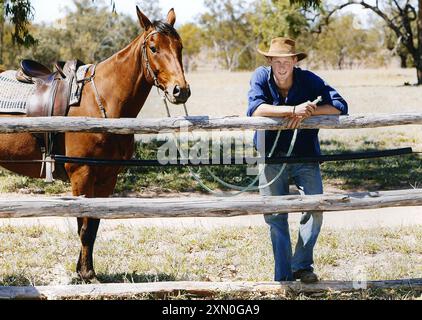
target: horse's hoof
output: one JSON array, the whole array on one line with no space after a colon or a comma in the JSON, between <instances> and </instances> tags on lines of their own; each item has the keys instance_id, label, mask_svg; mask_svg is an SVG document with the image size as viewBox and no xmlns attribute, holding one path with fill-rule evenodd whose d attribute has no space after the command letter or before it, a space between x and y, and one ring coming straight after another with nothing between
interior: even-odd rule
<instances>
[{"instance_id":1,"label":"horse's hoof","mask_svg":"<svg viewBox=\"0 0 422 320\"><path fill-rule=\"evenodd\" d=\"M95 285L100 284L102 283L95 277L96 278L94 278L90 280L89 279L89 284Z\"/></svg>"},{"instance_id":2,"label":"horse's hoof","mask_svg":"<svg viewBox=\"0 0 422 320\"><path fill-rule=\"evenodd\" d=\"M84 283L91 284L98 284L99 282L96 276L95 271L91 270L87 272L82 271L78 271L78 274L80 278Z\"/></svg>"}]
</instances>

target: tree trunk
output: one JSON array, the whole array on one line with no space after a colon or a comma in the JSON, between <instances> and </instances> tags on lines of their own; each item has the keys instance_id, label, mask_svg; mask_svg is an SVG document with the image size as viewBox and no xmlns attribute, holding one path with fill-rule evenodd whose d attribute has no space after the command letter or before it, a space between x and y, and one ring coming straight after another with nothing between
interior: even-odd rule
<instances>
[{"instance_id":1,"label":"tree trunk","mask_svg":"<svg viewBox=\"0 0 422 320\"><path fill-rule=\"evenodd\" d=\"M418 80L417 85L422 85L422 66L420 65L418 66L417 67L417 78Z\"/></svg>"},{"instance_id":2,"label":"tree trunk","mask_svg":"<svg viewBox=\"0 0 422 320\"><path fill-rule=\"evenodd\" d=\"M417 83L418 85L422 85L422 0L418 0L418 19L417 23L418 35L417 52L417 56L415 60L416 70L417 68L417 77L418 81Z\"/></svg>"},{"instance_id":3,"label":"tree trunk","mask_svg":"<svg viewBox=\"0 0 422 320\"><path fill-rule=\"evenodd\" d=\"M404 54L399 54L401 64L401 68L405 69L406 67L407 69L407 61L408 57L407 54L402 53Z\"/></svg>"},{"instance_id":4,"label":"tree trunk","mask_svg":"<svg viewBox=\"0 0 422 320\"><path fill-rule=\"evenodd\" d=\"M4 33L5 17L5 13L4 0L0 0L0 65L4 64L3 63L3 52L4 42L3 44L4 38Z\"/></svg>"},{"instance_id":5,"label":"tree trunk","mask_svg":"<svg viewBox=\"0 0 422 320\"><path fill-rule=\"evenodd\" d=\"M183 61L184 71L187 73L191 72L190 71L190 57L186 55L183 57Z\"/></svg>"}]
</instances>

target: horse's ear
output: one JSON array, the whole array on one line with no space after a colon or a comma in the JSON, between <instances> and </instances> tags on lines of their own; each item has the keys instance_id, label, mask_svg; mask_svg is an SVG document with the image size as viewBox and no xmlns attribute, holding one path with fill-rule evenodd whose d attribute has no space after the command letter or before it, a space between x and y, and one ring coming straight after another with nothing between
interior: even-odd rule
<instances>
[{"instance_id":1,"label":"horse's ear","mask_svg":"<svg viewBox=\"0 0 422 320\"><path fill-rule=\"evenodd\" d=\"M167 16L167 20L168 24L171 24L169 25L174 26L176 21L176 15L174 9L172 8L169 12Z\"/></svg>"},{"instance_id":2,"label":"horse's ear","mask_svg":"<svg viewBox=\"0 0 422 320\"><path fill-rule=\"evenodd\" d=\"M137 5L137 13L139 21L141 26L144 30L148 30L149 28L152 24L151 22L143 13L139 8Z\"/></svg>"}]
</instances>

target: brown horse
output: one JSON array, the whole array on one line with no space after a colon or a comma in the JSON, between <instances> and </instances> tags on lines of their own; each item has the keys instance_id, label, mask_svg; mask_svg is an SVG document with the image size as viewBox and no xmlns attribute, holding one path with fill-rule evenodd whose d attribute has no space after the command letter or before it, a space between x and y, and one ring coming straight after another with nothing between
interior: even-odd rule
<instances>
[{"instance_id":1,"label":"brown horse","mask_svg":"<svg viewBox=\"0 0 422 320\"><path fill-rule=\"evenodd\" d=\"M166 92L166 96L172 103L179 104L185 103L190 96L190 89L185 79L182 61L182 42L174 27L176 16L173 9L169 11L166 22L156 20L153 24L137 7L138 17L144 32L140 35L125 48L105 61L97 65L95 75L95 83L107 117L112 118L136 118L144 104L153 86L156 85ZM59 141L59 152L71 157L86 157L103 159L130 160L134 153L134 135L93 134L83 133L67 133L61 135ZM64 167L70 181L74 196L85 196L89 198L109 197L114 191L118 175L122 168L110 167L101 167L69 164ZM32 134L24 133L20 134L0 134L0 160L28 160L41 159L42 155L36 140ZM88 281L96 278L93 262L93 249L100 220L84 218L78 220L78 231L82 246L76 270L82 279ZM87 83L84 87L80 106L72 107L69 113L70 117L90 117L99 118L103 117L92 86ZM40 178L41 165L29 165L7 164L4 168L19 174L35 178Z\"/></svg>"}]
</instances>

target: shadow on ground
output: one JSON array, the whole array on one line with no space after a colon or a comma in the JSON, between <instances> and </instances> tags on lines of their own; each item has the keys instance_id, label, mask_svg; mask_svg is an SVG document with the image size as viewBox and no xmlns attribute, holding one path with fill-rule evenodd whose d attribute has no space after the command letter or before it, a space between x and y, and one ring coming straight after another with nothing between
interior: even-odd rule
<instances>
[{"instance_id":1,"label":"shadow on ground","mask_svg":"<svg viewBox=\"0 0 422 320\"><path fill-rule=\"evenodd\" d=\"M101 274L101 273L97 275L97 281L102 284L117 283L140 283L163 282L168 282L179 281L172 275L162 273L154 275L148 274L139 274L135 273L127 274L129 273L106 274ZM85 284L80 278L73 278L71 283L72 285Z\"/></svg>"}]
</instances>

